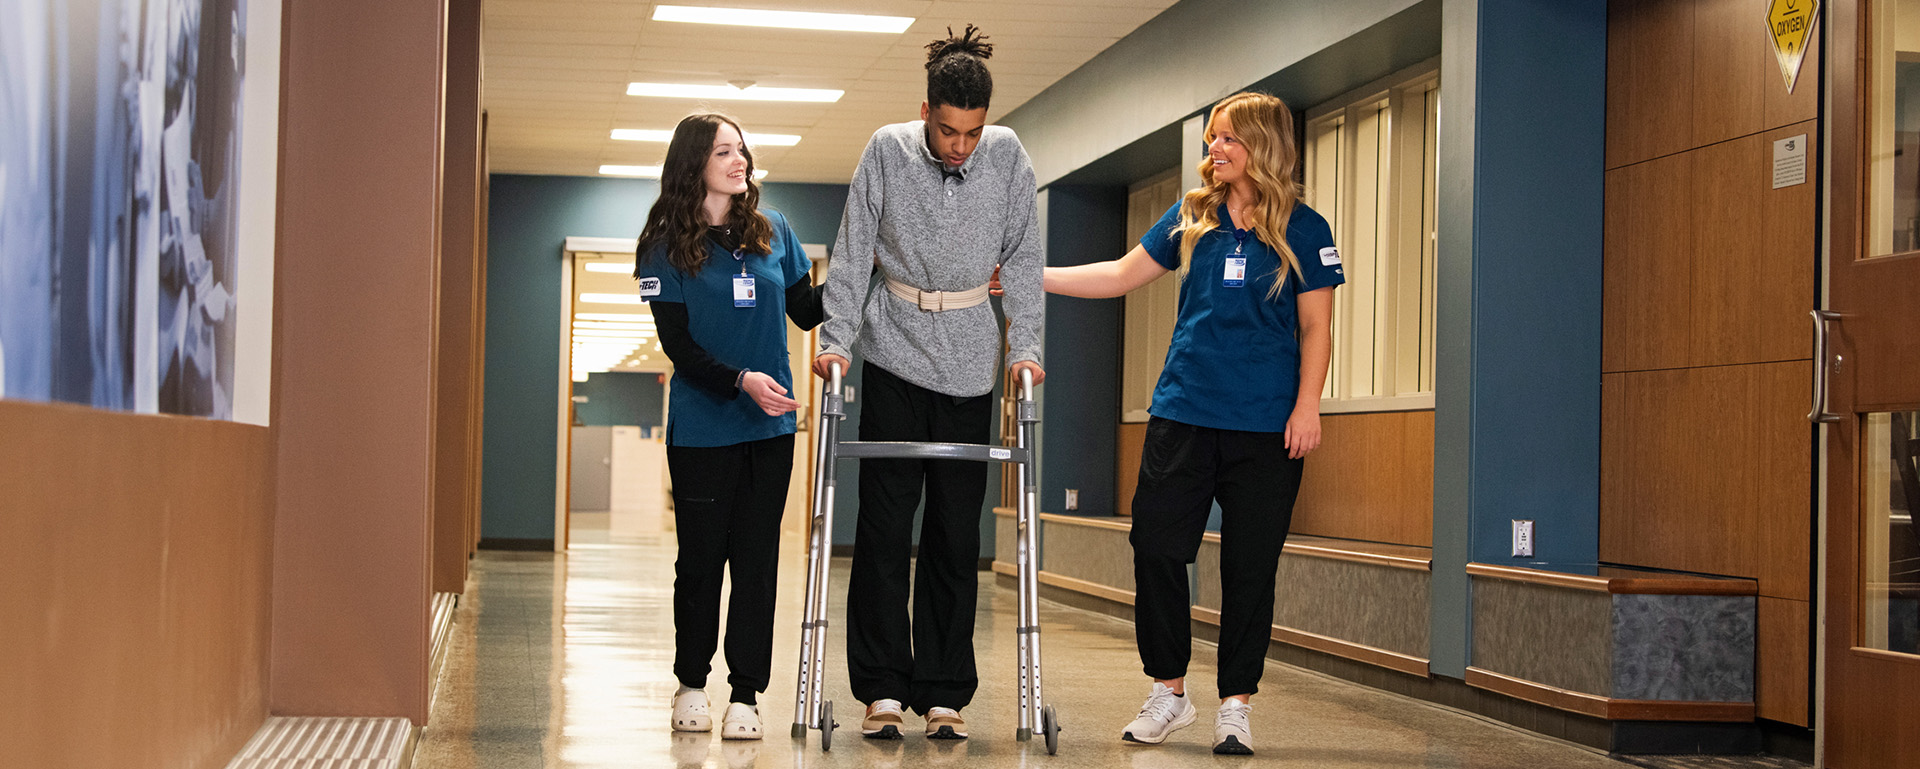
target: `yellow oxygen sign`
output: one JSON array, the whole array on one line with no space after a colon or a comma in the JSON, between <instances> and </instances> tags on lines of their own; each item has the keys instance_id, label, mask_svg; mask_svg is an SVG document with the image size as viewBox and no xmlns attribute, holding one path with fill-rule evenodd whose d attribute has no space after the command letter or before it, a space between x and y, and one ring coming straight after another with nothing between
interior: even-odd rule
<instances>
[{"instance_id":1,"label":"yellow oxygen sign","mask_svg":"<svg viewBox=\"0 0 1920 769\"><path fill-rule=\"evenodd\" d=\"M1769 0L1766 20L1769 37L1783 74L1787 91L1792 92L1818 17L1819 0Z\"/></svg>"}]
</instances>

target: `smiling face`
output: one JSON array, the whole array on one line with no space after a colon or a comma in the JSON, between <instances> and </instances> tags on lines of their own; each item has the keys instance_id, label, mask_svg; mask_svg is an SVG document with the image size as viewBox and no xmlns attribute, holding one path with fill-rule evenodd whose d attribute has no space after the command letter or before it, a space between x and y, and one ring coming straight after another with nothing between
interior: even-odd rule
<instances>
[{"instance_id":1,"label":"smiling face","mask_svg":"<svg viewBox=\"0 0 1920 769\"><path fill-rule=\"evenodd\" d=\"M977 146L986 122L987 108L962 109L948 105L930 107L923 101L922 118L926 123L929 149L950 169L957 168L965 163Z\"/></svg>"},{"instance_id":2,"label":"smiling face","mask_svg":"<svg viewBox=\"0 0 1920 769\"><path fill-rule=\"evenodd\" d=\"M1247 148L1234 131L1231 122L1225 114L1218 114L1207 128L1212 137L1208 145L1208 153L1215 181L1231 185L1236 184L1245 179L1248 160Z\"/></svg>"},{"instance_id":3,"label":"smiling face","mask_svg":"<svg viewBox=\"0 0 1920 769\"><path fill-rule=\"evenodd\" d=\"M706 189L710 195L732 196L744 193L748 190L749 163L740 132L732 125L722 121L716 128L714 143L708 156L703 176Z\"/></svg>"}]
</instances>

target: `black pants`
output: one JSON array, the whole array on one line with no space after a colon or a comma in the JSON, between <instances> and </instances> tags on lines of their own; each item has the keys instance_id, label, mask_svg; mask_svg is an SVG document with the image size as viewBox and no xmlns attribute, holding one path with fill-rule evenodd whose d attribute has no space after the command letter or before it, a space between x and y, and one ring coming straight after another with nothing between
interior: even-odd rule
<instances>
[{"instance_id":1,"label":"black pants","mask_svg":"<svg viewBox=\"0 0 1920 769\"><path fill-rule=\"evenodd\" d=\"M667 457L674 488L676 530L679 548L675 564L674 605L676 648L673 672L683 686L704 689L717 641L724 568L730 569L732 583L725 644L732 701L752 704L769 683L780 529L792 464L794 436L789 435L720 447L668 447Z\"/></svg>"},{"instance_id":2,"label":"black pants","mask_svg":"<svg viewBox=\"0 0 1920 769\"><path fill-rule=\"evenodd\" d=\"M969 703L978 683L972 640L977 599L981 507L986 491L986 463L954 460L860 460L860 505L849 590L848 667L853 694L862 702L893 698L922 714L934 706L960 709ZM869 441L987 443L991 435L992 395L964 398L941 394L904 380L868 362L863 370L860 438ZM926 496L917 570L913 575L911 619L908 608L913 516L925 486Z\"/></svg>"},{"instance_id":3,"label":"black pants","mask_svg":"<svg viewBox=\"0 0 1920 769\"><path fill-rule=\"evenodd\" d=\"M1214 499L1219 501L1223 515L1221 537L1221 623L1218 656L1218 689L1221 697L1255 693L1262 674L1271 631L1277 565L1287 533L1302 474L1303 460L1288 459L1283 433L1249 432L1199 427L1156 417L1149 421L1143 449L1131 531L1136 583L1136 637L1147 676L1160 680L1185 677L1191 656L1190 596L1187 565L1194 563Z\"/></svg>"}]
</instances>

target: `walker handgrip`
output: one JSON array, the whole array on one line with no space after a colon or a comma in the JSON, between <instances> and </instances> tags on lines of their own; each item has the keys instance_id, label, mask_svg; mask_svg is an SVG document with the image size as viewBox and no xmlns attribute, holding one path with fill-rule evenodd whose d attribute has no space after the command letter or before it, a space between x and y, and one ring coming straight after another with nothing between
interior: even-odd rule
<instances>
[{"instance_id":1,"label":"walker handgrip","mask_svg":"<svg viewBox=\"0 0 1920 769\"><path fill-rule=\"evenodd\" d=\"M836 396L840 395L842 391L842 377L841 364L837 362L829 363L829 391Z\"/></svg>"},{"instance_id":2,"label":"walker handgrip","mask_svg":"<svg viewBox=\"0 0 1920 769\"><path fill-rule=\"evenodd\" d=\"M1022 387L1022 400L1031 401L1033 398L1032 368L1024 368L1020 370L1020 375Z\"/></svg>"}]
</instances>

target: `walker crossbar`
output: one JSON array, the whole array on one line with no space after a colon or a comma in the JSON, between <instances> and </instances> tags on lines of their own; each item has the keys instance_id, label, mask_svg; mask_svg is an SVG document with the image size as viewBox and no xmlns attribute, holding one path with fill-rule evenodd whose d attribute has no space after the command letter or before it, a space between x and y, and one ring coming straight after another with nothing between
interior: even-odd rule
<instances>
[{"instance_id":1,"label":"walker crossbar","mask_svg":"<svg viewBox=\"0 0 1920 769\"><path fill-rule=\"evenodd\" d=\"M1015 446L943 443L839 441L839 422L844 418L841 365L830 364L827 390L822 396L817 442L807 579L793 737L803 739L808 729L820 729L822 751L830 750L833 730L832 703L824 698L824 656L831 533L838 458L915 458L1008 463L1018 470L1016 557L1019 613L1015 631L1018 640L1019 720L1016 739L1025 741L1037 730L1044 735L1048 754L1056 752L1059 726L1052 707L1043 704L1041 693L1040 625L1037 610L1038 599L1036 518L1038 509L1033 431L1039 420L1033 396L1032 371L1020 371L1021 393L1017 406Z\"/></svg>"},{"instance_id":2,"label":"walker crossbar","mask_svg":"<svg viewBox=\"0 0 1920 769\"><path fill-rule=\"evenodd\" d=\"M989 462L1024 463L1030 461L1030 452L1023 448L971 444L894 442L865 442L849 441L839 443L836 450L840 458L916 458L965 460Z\"/></svg>"}]
</instances>

